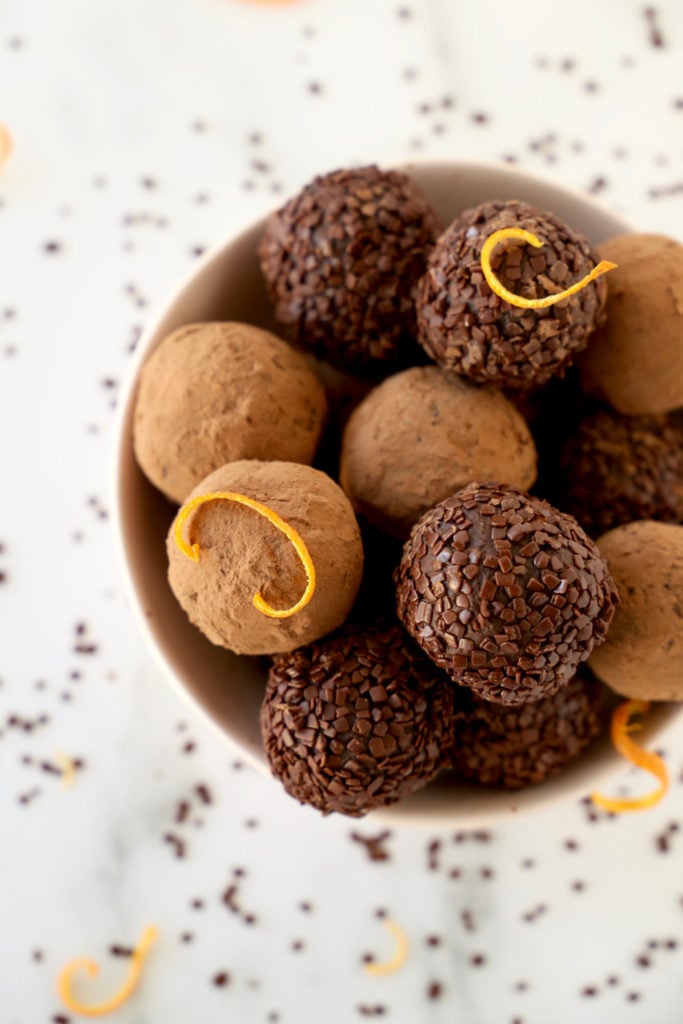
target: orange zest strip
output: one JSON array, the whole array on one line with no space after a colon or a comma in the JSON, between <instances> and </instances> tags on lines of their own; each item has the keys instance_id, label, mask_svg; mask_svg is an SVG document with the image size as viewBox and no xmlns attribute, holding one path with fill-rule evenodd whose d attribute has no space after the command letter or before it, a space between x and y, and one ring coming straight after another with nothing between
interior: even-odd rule
<instances>
[{"instance_id":1,"label":"orange zest strip","mask_svg":"<svg viewBox=\"0 0 683 1024\"><path fill-rule=\"evenodd\" d=\"M396 972L405 964L409 951L409 943L405 931L394 920L386 920L382 922L386 929L395 940L395 951L391 959L382 963L372 962L365 965L364 969L367 974L374 976L385 976Z\"/></svg>"},{"instance_id":2,"label":"orange zest strip","mask_svg":"<svg viewBox=\"0 0 683 1024\"><path fill-rule=\"evenodd\" d=\"M62 753L58 753L55 757L55 762L62 770L62 787L69 788L75 780L76 770L76 766L74 760L66 754Z\"/></svg>"},{"instance_id":3,"label":"orange zest strip","mask_svg":"<svg viewBox=\"0 0 683 1024\"><path fill-rule=\"evenodd\" d=\"M9 131L5 125L0 124L0 167L9 157L12 150L12 137Z\"/></svg>"},{"instance_id":4,"label":"orange zest strip","mask_svg":"<svg viewBox=\"0 0 683 1024\"><path fill-rule=\"evenodd\" d=\"M229 500L248 507L259 513L283 533L293 545L303 565L307 579L307 585L301 598L289 609L275 609L266 602L259 591L254 595L253 602L255 607L266 616L273 618L287 618L295 614L306 606L312 598L316 584L315 567L304 541L298 533L275 512L260 502L238 493L218 491L198 496L183 506L177 517L174 530L174 539L180 551L195 562L199 561L200 546L196 543L190 544L183 539L183 527L188 519L198 507L210 501L219 500Z\"/></svg>"},{"instance_id":5,"label":"orange zest strip","mask_svg":"<svg viewBox=\"0 0 683 1024\"><path fill-rule=\"evenodd\" d=\"M75 959L66 965L60 973L57 983L58 994L65 1006L74 1013L82 1016L95 1017L104 1016L117 1010L131 997L139 982L145 957L158 935L158 930L153 926L149 926L144 929L138 945L133 952L128 975L119 991L107 1001L97 1004L81 1004L72 993L72 980L75 973L80 970L86 971L93 978L99 973L99 965L90 958L84 957Z\"/></svg>"},{"instance_id":6,"label":"orange zest strip","mask_svg":"<svg viewBox=\"0 0 683 1024\"><path fill-rule=\"evenodd\" d=\"M484 242L481 252L481 267L488 285L494 293L512 305L522 308L546 308L578 292L592 281L611 270L616 268L616 264L603 260L582 279L563 291L538 298L531 299L520 296L506 288L495 274L491 266L491 258L496 245L507 239L515 239L523 241L536 248L542 247L545 243L532 233L521 228L507 228L493 232Z\"/></svg>"},{"instance_id":7,"label":"orange zest strip","mask_svg":"<svg viewBox=\"0 0 683 1024\"><path fill-rule=\"evenodd\" d=\"M611 737L616 750L633 764L649 772L657 778L660 784L656 789L642 797L630 799L607 798L596 792L591 794L592 801L599 807L609 812L618 813L649 808L658 803L668 790L669 778L666 764L660 756L639 746L631 740L628 734L641 728L641 724L629 722L633 714L645 714L651 708L648 701L633 699L624 702L614 710L611 722Z\"/></svg>"}]
</instances>

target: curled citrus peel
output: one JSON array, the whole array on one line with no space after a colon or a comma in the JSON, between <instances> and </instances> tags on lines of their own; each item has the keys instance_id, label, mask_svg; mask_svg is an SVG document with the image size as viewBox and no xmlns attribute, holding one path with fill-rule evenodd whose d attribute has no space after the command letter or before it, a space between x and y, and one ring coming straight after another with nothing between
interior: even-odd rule
<instances>
[{"instance_id":1,"label":"curled citrus peel","mask_svg":"<svg viewBox=\"0 0 683 1024\"><path fill-rule=\"evenodd\" d=\"M188 544L183 537L183 527L188 519L198 507L210 501L221 500L233 501L252 509L265 518L284 534L293 545L303 565L307 579L307 584L301 599L288 609L275 609L265 601L260 591L255 594L253 600L254 606L265 615L272 618L287 618L295 614L306 606L312 598L316 584L315 567L305 544L298 532L286 522L274 511L256 500L235 492L217 491L198 496L183 506L177 517L174 530L174 539L179 549L194 562L199 562L200 545L196 543Z\"/></svg>"},{"instance_id":2,"label":"curled citrus peel","mask_svg":"<svg viewBox=\"0 0 683 1024\"><path fill-rule=\"evenodd\" d=\"M65 1006L74 1013L83 1016L95 1017L104 1016L117 1010L128 1000L135 990L139 982L145 957L159 934L155 926L149 926L144 929L139 942L132 955L128 975L120 989L110 999L98 1004L81 1004L72 993L72 980L75 973L80 970L86 971L93 978L99 973L99 964L88 957L77 958L67 964L60 973L57 983L58 994Z\"/></svg>"},{"instance_id":3,"label":"curled citrus peel","mask_svg":"<svg viewBox=\"0 0 683 1024\"><path fill-rule=\"evenodd\" d=\"M12 150L12 138L10 133L6 126L0 123L0 167L9 157Z\"/></svg>"},{"instance_id":4,"label":"curled citrus peel","mask_svg":"<svg viewBox=\"0 0 683 1024\"><path fill-rule=\"evenodd\" d=\"M72 757L64 753L60 752L54 758L55 762L61 769L62 786L67 789L74 784L76 773L76 765Z\"/></svg>"},{"instance_id":5,"label":"curled citrus peel","mask_svg":"<svg viewBox=\"0 0 683 1024\"><path fill-rule=\"evenodd\" d=\"M395 950L391 959L382 963L372 962L366 964L364 968L366 973L373 976L383 976L391 974L400 969L406 961L409 951L409 943L405 931L394 920L384 920L383 924L386 929L395 940Z\"/></svg>"},{"instance_id":6,"label":"curled citrus peel","mask_svg":"<svg viewBox=\"0 0 683 1024\"><path fill-rule=\"evenodd\" d=\"M642 723L635 723L630 721L632 714L645 714L651 708L648 701L634 699L626 701L617 707L613 713L611 723L611 737L616 750L633 764L649 772L657 778L660 784L656 789L641 797L630 799L608 798L596 792L591 794L592 802L602 809L610 812L617 813L648 808L659 802L667 791L669 783L668 771L665 762L658 754L644 749L631 740L628 733L642 729Z\"/></svg>"},{"instance_id":7,"label":"curled citrus peel","mask_svg":"<svg viewBox=\"0 0 683 1024\"><path fill-rule=\"evenodd\" d=\"M592 281L618 266L610 261L603 260L580 280L561 292L538 298L525 298L507 289L497 277L491 266L491 259L493 251L500 242L509 239L521 240L536 248L541 248L545 243L532 233L522 228L506 228L494 232L486 238L481 251L481 267L488 285L494 293L512 305L522 308L536 309L548 307L578 292Z\"/></svg>"}]
</instances>

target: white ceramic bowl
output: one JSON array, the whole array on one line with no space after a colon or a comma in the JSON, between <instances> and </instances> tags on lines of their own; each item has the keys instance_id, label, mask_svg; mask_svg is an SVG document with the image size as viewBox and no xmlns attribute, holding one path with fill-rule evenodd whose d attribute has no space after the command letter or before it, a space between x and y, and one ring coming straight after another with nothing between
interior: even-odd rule
<instances>
[{"instance_id":1,"label":"white ceramic bowl","mask_svg":"<svg viewBox=\"0 0 683 1024\"><path fill-rule=\"evenodd\" d=\"M248 760L268 773L261 743L258 718L266 673L267 661L236 656L209 643L188 620L167 586L165 538L175 510L143 476L133 456L132 425L136 382L140 366L165 335L185 323L213 320L242 320L277 332L258 266L256 248L264 227L264 219L207 254L173 294L142 336L121 400L116 440L115 527L131 604L142 632L172 682L187 697L195 710ZM624 766L605 735L563 772L541 784L512 793L436 780L423 790L392 807L372 814L372 818L435 827L476 827L567 800L582 798L594 789L612 786ZM519 199L555 213L596 243L633 229L626 222L585 195L505 165L446 162L421 162L405 167L427 195L444 225L463 210L488 199ZM676 706L660 705L649 715L642 741L652 743L677 714ZM290 799L275 780L283 799Z\"/></svg>"}]
</instances>

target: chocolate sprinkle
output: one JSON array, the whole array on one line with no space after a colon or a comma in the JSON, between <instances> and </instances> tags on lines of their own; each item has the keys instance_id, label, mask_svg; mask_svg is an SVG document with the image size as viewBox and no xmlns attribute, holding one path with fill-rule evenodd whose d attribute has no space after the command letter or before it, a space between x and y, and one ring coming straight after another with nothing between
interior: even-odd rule
<instances>
[{"instance_id":1,"label":"chocolate sprinkle","mask_svg":"<svg viewBox=\"0 0 683 1024\"><path fill-rule=\"evenodd\" d=\"M425 652L459 684L470 687L480 698L506 704L516 704L547 697L569 681L597 643L604 641L618 598L604 558L572 517L508 485L472 483L432 509L414 526L395 575L398 617Z\"/></svg>"},{"instance_id":2,"label":"chocolate sprinkle","mask_svg":"<svg viewBox=\"0 0 683 1024\"><path fill-rule=\"evenodd\" d=\"M576 294L544 309L527 309L513 306L491 291L483 275L480 260L483 243L490 234L503 228L520 227L532 232L545 243L542 249L531 249L523 243L499 245L490 261L499 279L509 290L530 299L562 291L587 274L600 260L586 238L552 215L518 201L491 201L464 212L441 237L429 256L427 271L419 283L417 301L419 340L429 355L440 365L478 383L493 383L512 389L526 389L546 383L553 376L562 373L577 352L584 348L592 331L603 323L607 287L603 277L589 284Z\"/></svg>"},{"instance_id":3,"label":"chocolate sprinkle","mask_svg":"<svg viewBox=\"0 0 683 1024\"><path fill-rule=\"evenodd\" d=\"M560 459L566 483L562 504L581 524L590 535L597 537L615 527L640 519L651 519L673 523L683 523L683 431L680 421L671 415L627 416L613 411L601 410L583 420L575 436L565 446Z\"/></svg>"},{"instance_id":4,"label":"chocolate sprinkle","mask_svg":"<svg viewBox=\"0 0 683 1024\"><path fill-rule=\"evenodd\" d=\"M419 349L411 342L416 333L414 302L416 285L425 268L426 253L440 232L434 212L410 178L397 171L384 172L374 165L350 170L339 170L316 178L270 218L258 250L261 265L277 319L297 344L337 366L362 371L389 370L408 363Z\"/></svg>"},{"instance_id":5,"label":"chocolate sprinkle","mask_svg":"<svg viewBox=\"0 0 683 1024\"><path fill-rule=\"evenodd\" d=\"M601 730L600 708L604 689L584 670L557 692L539 701L511 707L480 700L465 691L457 697L461 707L456 715L454 744L450 752L451 767L459 776L486 785L514 789L540 782L559 771L580 754Z\"/></svg>"},{"instance_id":6,"label":"chocolate sprinkle","mask_svg":"<svg viewBox=\"0 0 683 1024\"><path fill-rule=\"evenodd\" d=\"M386 627L346 627L320 642L274 658L261 711L261 724L266 754L272 771L291 796L328 814L334 811L360 817L374 808L389 805L426 784L438 772L442 752L452 741L453 686L413 646L397 624Z\"/></svg>"}]
</instances>

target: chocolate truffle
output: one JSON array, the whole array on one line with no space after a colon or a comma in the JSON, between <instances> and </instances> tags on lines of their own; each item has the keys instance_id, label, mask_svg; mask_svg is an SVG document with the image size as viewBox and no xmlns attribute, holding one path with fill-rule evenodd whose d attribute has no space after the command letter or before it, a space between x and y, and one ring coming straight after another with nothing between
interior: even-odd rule
<instances>
[{"instance_id":1,"label":"chocolate truffle","mask_svg":"<svg viewBox=\"0 0 683 1024\"><path fill-rule=\"evenodd\" d=\"M590 666L597 676L614 691L631 699L683 701L683 526L645 520L621 526L607 533L598 540L598 546L607 560L621 597L607 641L591 655Z\"/></svg>"},{"instance_id":2,"label":"chocolate truffle","mask_svg":"<svg viewBox=\"0 0 683 1024\"><path fill-rule=\"evenodd\" d=\"M175 521L168 535L169 585L190 619L212 642L240 654L269 654L288 651L319 638L339 626L347 617L355 599L362 575L363 553L359 530L351 505L339 486L324 473L307 466L291 463L242 460L225 465L200 482L187 499L218 491L237 492L270 508L301 536L315 567L316 585L311 601L300 610L287 618L272 618L255 608L253 598L259 591L267 603L278 610L293 607L306 592L307 576L293 543L274 524L252 509L228 500L209 501L196 509L184 527L184 539L200 546L199 562L192 561L175 543Z\"/></svg>"},{"instance_id":3,"label":"chocolate truffle","mask_svg":"<svg viewBox=\"0 0 683 1024\"><path fill-rule=\"evenodd\" d=\"M444 750L452 743L453 686L446 676L439 672L411 643L397 624L365 627L348 626L320 642L273 659L261 712L261 726L267 759L273 773L292 797L325 813L337 812L360 817L373 809L391 804L427 784L439 770Z\"/></svg>"},{"instance_id":4,"label":"chocolate truffle","mask_svg":"<svg viewBox=\"0 0 683 1024\"><path fill-rule=\"evenodd\" d=\"M432 506L474 480L494 479L528 489L536 477L536 448L524 418L498 389L474 386L436 367L414 367L382 381L353 411L343 435L339 480L357 512L374 524L397 537L406 538L412 525Z\"/></svg>"},{"instance_id":5,"label":"chocolate truffle","mask_svg":"<svg viewBox=\"0 0 683 1024\"><path fill-rule=\"evenodd\" d=\"M538 783L562 770L583 751L602 728L600 713L604 688L584 669L556 693L541 700L512 707L479 700L471 694L468 698L455 697L457 708L454 720L454 742L450 752L451 767L461 777L483 784L512 790Z\"/></svg>"},{"instance_id":6,"label":"chocolate truffle","mask_svg":"<svg viewBox=\"0 0 683 1024\"><path fill-rule=\"evenodd\" d=\"M135 410L133 440L136 457L145 475L170 499L180 503L201 479L227 462L243 459L268 459L306 463L312 462L325 420L326 400L324 389L302 355L281 339L261 329L239 322L187 324L166 337L153 352L140 371Z\"/></svg>"},{"instance_id":7,"label":"chocolate truffle","mask_svg":"<svg viewBox=\"0 0 683 1024\"><path fill-rule=\"evenodd\" d=\"M604 640L618 598L604 558L572 517L510 486L492 483L473 483L428 511L414 527L404 549L396 575L398 617L425 652L458 683L469 687L481 698L505 704L517 704L547 697L569 681L595 646Z\"/></svg>"},{"instance_id":8,"label":"chocolate truffle","mask_svg":"<svg viewBox=\"0 0 683 1024\"><path fill-rule=\"evenodd\" d=\"M565 494L561 504L564 509L574 515L587 532L595 537L615 527L639 519L649 519L678 523L683 522L683 428L672 415L632 417L609 411L597 411L583 420L576 434L565 446L561 458L565 482Z\"/></svg>"},{"instance_id":9,"label":"chocolate truffle","mask_svg":"<svg viewBox=\"0 0 683 1024\"><path fill-rule=\"evenodd\" d=\"M675 240L659 235L632 234L617 237L599 246L599 255L618 264L617 269L607 275L607 318L604 326L593 338L579 362L585 391L603 399L620 412L635 415L669 412L683 405L683 246Z\"/></svg>"},{"instance_id":10,"label":"chocolate truffle","mask_svg":"<svg viewBox=\"0 0 683 1024\"><path fill-rule=\"evenodd\" d=\"M270 218L259 248L259 257L277 319L299 345L340 368L371 372L410 362L415 332L414 294L417 281L424 271L426 252L440 232L434 213L416 185L403 172L383 171L373 165L349 170L339 170L316 178Z\"/></svg>"},{"instance_id":11,"label":"chocolate truffle","mask_svg":"<svg viewBox=\"0 0 683 1024\"><path fill-rule=\"evenodd\" d=\"M481 268L481 249L488 235L505 228L524 228L546 243L540 249L528 247L527 243L509 240L496 247L490 264L505 288L526 298L538 298L565 290L592 270L600 259L585 237L554 216L522 202L494 200L466 211L447 229L431 252L426 272L417 289L419 339L428 354L442 367L481 383L493 383L509 389L526 389L544 384L570 364L574 355L584 348L592 331L603 322L606 288L603 277L593 281L577 293L547 308L529 309L515 307L491 291Z\"/></svg>"}]
</instances>

